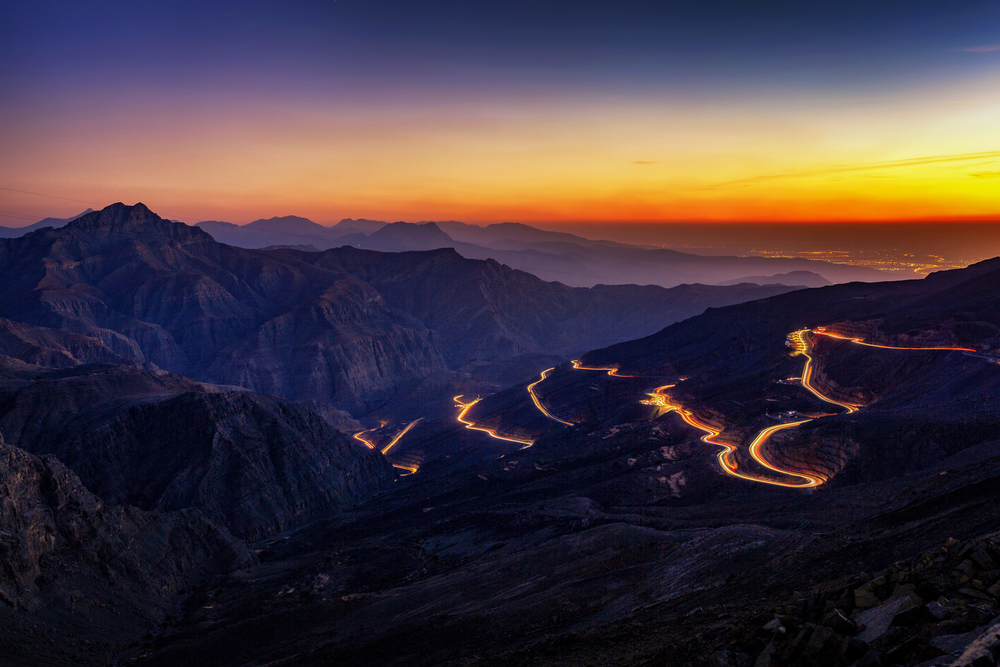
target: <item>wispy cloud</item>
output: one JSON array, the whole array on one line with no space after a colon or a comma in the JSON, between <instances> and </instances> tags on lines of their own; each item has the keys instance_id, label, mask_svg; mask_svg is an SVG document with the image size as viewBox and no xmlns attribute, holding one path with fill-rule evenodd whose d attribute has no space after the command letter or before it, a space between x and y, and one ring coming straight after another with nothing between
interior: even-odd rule
<instances>
[{"instance_id":1,"label":"wispy cloud","mask_svg":"<svg viewBox=\"0 0 1000 667\"><path fill-rule=\"evenodd\" d=\"M971 176L977 178L1000 178L1000 171L992 171L990 172L975 172L968 174Z\"/></svg>"},{"instance_id":2,"label":"wispy cloud","mask_svg":"<svg viewBox=\"0 0 1000 667\"><path fill-rule=\"evenodd\" d=\"M651 165L658 164L658 162L654 161L633 161L632 164L635 165Z\"/></svg>"},{"instance_id":3,"label":"wispy cloud","mask_svg":"<svg viewBox=\"0 0 1000 667\"><path fill-rule=\"evenodd\" d=\"M994 44L990 45L985 45L972 47L963 49L963 51L973 53L984 53L995 52L1000 51L1000 44Z\"/></svg>"},{"instance_id":4,"label":"wispy cloud","mask_svg":"<svg viewBox=\"0 0 1000 667\"><path fill-rule=\"evenodd\" d=\"M706 186L701 189L711 190L744 187L767 181L802 178L846 173L893 169L930 165L967 162L972 160L995 159L1000 159L1000 150L978 153L929 156L896 161L851 165L835 165L822 169L797 171L769 174L719 183Z\"/></svg>"}]
</instances>

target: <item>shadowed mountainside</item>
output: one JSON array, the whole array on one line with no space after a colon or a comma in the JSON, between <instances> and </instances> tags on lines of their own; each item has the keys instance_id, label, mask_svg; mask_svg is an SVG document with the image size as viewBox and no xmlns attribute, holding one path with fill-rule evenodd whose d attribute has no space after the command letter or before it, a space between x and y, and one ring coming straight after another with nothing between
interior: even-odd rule
<instances>
[{"instance_id":1,"label":"shadowed mountainside","mask_svg":"<svg viewBox=\"0 0 1000 667\"><path fill-rule=\"evenodd\" d=\"M35 454L56 456L79 475L88 488L109 503L163 511L197 508L218 524L243 537L258 538L353 506L388 487L395 475L384 458L331 427L317 415L296 404L244 391L225 391L201 385L181 377L120 366L81 366L59 371L9 373L0 378L0 429L9 443Z\"/></svg>"},{"instance_id":2,"label":"shadowed mountainside","mask_svg":"<svg viewBox=\"0 0 1000 667\"><path fill-rule=\"evenodd\" d=\"M146 512L134 507L108 507L82 485L78 478L53 456L35 457L0 440L0 650L5 664L57 665L72 662L108 666L119 652L155 629L168 613L178 613L183 590L209 578L255 562L246 546L193 510L174 512Z\"/></svg>"},{"instance_id":3,"label":"shadowed mountainside","mask_svg":"<svg viewBox=\"0 0 1000 667\"><path fill-rule=\"evenodd\" d=\"M424 378L473 361L495 362L524 353L566 354L646 333L715 305L737 302L788 291L786 286L684 287L673 289L627 286L581 289L544 281L489 261L466 260L452 250L395 254L378 253L346 247L321 253L248 250L220 244L200 229L162 220L143 206L115 205L78 219L58 230L46 229L0 243L0 280L7 287L0 296L0 317L98 339L115 355L133 363L148 363L201 380L241 386L288 398L316 400L361 413L411 390Z\"/></svg>"}]
</instances>

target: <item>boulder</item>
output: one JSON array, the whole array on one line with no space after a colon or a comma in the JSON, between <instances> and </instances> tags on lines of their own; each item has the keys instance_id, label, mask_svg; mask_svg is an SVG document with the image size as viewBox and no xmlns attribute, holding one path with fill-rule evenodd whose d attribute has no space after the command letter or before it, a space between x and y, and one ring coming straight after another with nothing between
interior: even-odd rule
<instances>
[{"instance_id":1,"label":"boulder","mask_svg":"<svg viewBox=\"0 0 1000 667\"><path fill-rule=\"evenodd\" d=\"M981 634L961 655L953 664L953 667L996 667L1000 662L1000 623L997 623Z\"/></svg>"},{"instance_id":2,"label":"boulder","mask_svg":"<svg viewBox=\"0 0 1000 667\"><path fill-rule=\"evenodd\" d=\"M877 607L863 612L855 619L859 627L865 628L858 634L858 638L865 642L870 643L886 634L899 613L914 606L916 602L907 596L892 599Z\"/></svg>"},{"instance_id":3,"label":"boulder","mask_svg":"<svg viewBox=\"0 0 1000 667\"><path fill-rule=\"evenodd\" d=\"M858 631L858 627L854 621L844 616L839 609L834 609L823 617L821 623L843 636L849 636L856 635Z\"/></svg>"}]
</instances>

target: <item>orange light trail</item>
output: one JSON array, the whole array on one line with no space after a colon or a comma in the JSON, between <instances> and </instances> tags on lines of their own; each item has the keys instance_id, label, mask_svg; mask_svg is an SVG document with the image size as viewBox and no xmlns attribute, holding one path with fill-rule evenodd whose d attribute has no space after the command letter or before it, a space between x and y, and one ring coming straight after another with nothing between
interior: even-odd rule
<instances>
[{"instance_id":1,"label":"orange light trail","mask_svg":"<svg viewBox=\"0 0 1000 667\"><path fill-rule=\"evenodd\" d=\"M748 481L790 488L809 488L818 486L826 480L822 477L780 469L764 459L759 450L774 431L798 426L812 420L806 420L769 427L760 432L752 443L749 450L752 457L763 466L777 473L804 480L804 483L790 483L740 472L731 455L736 451L736 447L719 439L721 430L700 422L691 411L678 404L671 403L663 391L676 385L666 385L656 389L651 399L642 403L657 406L677 413L685 423L705 433L700 439L704 442L723 448L717 455L720 466L726 474Z\"/></svg>"},{"instance_id":2,"label":"orange light trail","mask_svg":"<svg viewBox=\"0 0 1000 667\"><path fill-rule=\"evenodd\" d=\"M410 423L399 433L392 439L388 445L381 450L382 455L386 455L412 427L424 418L419 418Z\"/></svg>"},{"instance_id":3,"label":"orange light trail","mask_svg":"<svg viewBox=\"0 0 1000 667\"><path fill-rule=\"evenodd\" d=\"M377 427L372 429L359 432L354 434L353 437L357 440L362 443L370 449L375 450L376 448L375 444L363 437L364 434L373 432L377 430L382 427Z\"/></svg>"},{"instance_id":4,"label":"orange light trail","mask_svg":"<svg viewBox=\"0 0 1000 667\"><path fill-rule=\"evenodd\" d=\"M454 397L457 407L463 407L456 419L468 429L480 431L484 432L497 439L522 444L527 448L533 445L534 441L513 438L499 435L496 431L488 428L475 426L473 422L465 420L465 416L472 407L482 399L478 398L467 403L460 400L464 395L459 395Z\"/></svg>"},{"instance_id":5,"label":"orange light trail","mask_svg":"<svg viewBox=\"0 0 1000 667\"><path fill-rule=\"evenodd\" d=\"M629 375L623 375L618 373L619 367L585 367L581 365L579 360L573 360L572 362L574 369L580 370L597 371L605 371L609 376L625 378L636 377Z\"/></svg>"},{"instance_id":6,"label":"orange light trail","mask_svg":"<svg viewBox=\"0 0 1000 667\"><path fill-rule=\"evenodd\" d=\"M775 432L809 423L813 418L776 425L764 429L749 443L748 452L755 461L767 469L780 474L801 479L804 483L790 483L739 473L731 457L736 448L718 439L721 431L698 421L691 412L678 405L669 402L663 391L675 385L667 385L656 390L651 399L642 402L677 412L686 423L706 433L700 440L723 448L718 457L722 469L728 474L750 481L792 488L809 488L818 486L826 481L824 477L814 474L789 471L778 467L764 457L761 451L762 447ZM969 348L951 347L929 347L923 348L903 347L866 343L859 339L829 333L819 328L815 330L803 329L790 333L788 339L797 353L807 358L801 378L796 378L805 389L824 402L843 408L846 414L856 412L862 405L839 401L823 394L813 384L814 361L806 334L811 333L848 341L869 347L899 350L933 350L977 352Z\"/></svg>"},{"instance_id":7,"label":"orange light trail","mask_svg":"<svg viewBox=\"0 0 1000 667\"><path fill-rule=\"evenodd\" d=\"M385 427L386 422L382 422L380 426L375 428L356 433L352 436L370 449L374 450L378 449L375 443L364 437L365 434L374 432ZM418 422L424 418L420 418L410 423L399 433L392 440L381 452L384 455L397 444L402 437ZM400 476L406 476L411 475L417 472L420 467L415 465L394 463L390 462L395 468L406 471Z\"/></svg>"},{"instance_id":8,"label":"orange light trail","mask_svg":"<svg viewBox=\"0 0 1000 667\"><path fill-rule=\"evenodd\" d=\"M535 392L534 387L544 381L554 369L554 366L542 372L540 379L528 385L527 389L535 405L546 417L562 424L570 426L574 425L573 423L559 418L554 415L543 406Z\"/></svg>"},{"instance_id":9,"label":"orange light trail","mask_svg":"<svg viewBox=\"0 0 1000 667\"><path fill-rule=\"evenodd\" d=\"M393 463L392 466L398 469L408 471L399 475L401 476L408 476L414 474L418 471L419 467L411 465Z\"/></svg>"},{"instance_id":10,"label":"orange light trail","mask_svg":"<svg viewBox=\"0 0 1000 667\"><path fill-rule=\"evenodd\" d=\"M849 337L831 333L825 331L825 328L820 327L812 331L812 333L842 340L846 340L862 346L884 349L922 351L922 350L931 351L950 351L979 352L973 348L954 347L907 347L893 346L863 342L860 338Z\"/></svg>"},{"instance_id":11,"label":"orange light trail","mask_svg":"<svg viewBox=\"0 0 1000 667\"><path fill-rule=\"evenodd\" d=\"M792 344L795 349L795 353L800 354L806 357L806 361L800 381L800 384L811 393L822 401L836 405L845 409L848 414L856 412L860 405L840 402L826 396L819 392L811 383L814 363L813 358L809 352L811 348L804 335L811 330L806 329L802 329L789 334L788 339Z\"/></svg>"}]
</instances>

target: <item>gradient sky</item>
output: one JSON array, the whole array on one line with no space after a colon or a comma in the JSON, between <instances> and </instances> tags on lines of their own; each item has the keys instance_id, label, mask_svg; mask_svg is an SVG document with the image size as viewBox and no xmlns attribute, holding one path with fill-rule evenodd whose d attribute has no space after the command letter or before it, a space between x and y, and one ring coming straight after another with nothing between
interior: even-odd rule
<instances>
[{"instance_id":1,"label":"gradient sky","mask_svg":"<svg viewBox=\"0 0 1000 667\"><path fill-rule=\"evenodd\" d=\"M323 2L61 3L41 1L8 4L0 30L0 224L19 225L117 201L142 201L162 215L187 221L219 219L237 222L293 213L321 221L358 217L394 220L457 219L472 222L669 221L1000 220L1000 2L980 1L710 2L397 2L341 0Z\"/></svg>"}]
</instances>

